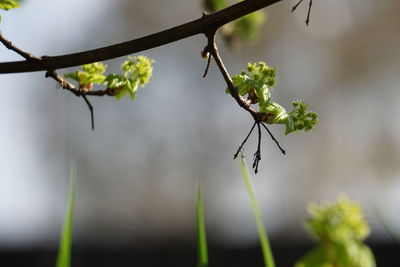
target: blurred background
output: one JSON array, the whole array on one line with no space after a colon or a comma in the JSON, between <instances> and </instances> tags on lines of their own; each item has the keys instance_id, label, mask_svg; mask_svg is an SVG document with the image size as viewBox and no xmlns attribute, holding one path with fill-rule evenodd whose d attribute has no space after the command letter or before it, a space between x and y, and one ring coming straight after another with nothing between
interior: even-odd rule
<instances>
[{"instance_id":1,"label":"blurred background","mask_svg":"<svg viewBox=\"0 0 400 267\"><path fill-rule=\"evenodd\" d=\"M76 160L78 176L74 232L75 266L136 266L153 266L160 255L172 258L180 265L195 265L195 182L200 179L203 187L206 222L211 251L210 262L226 264L232 255L244 255L247 264L232 261L229 266L245 266L252 262L261 267L257 232L250 205L237 161L231 159L252 125L252 118L225 93L225 83L213 61L206 79L202 77L206 62L199 56L206 43L204 36L195 36L184 40L140 53L156 60L152 81L138 92L137 100L90 97L95 109L96 130L91 132L89 111L83 100L57 87L55 81L43 78L45 72L1 75L0 118L0 265L21 266L53 266L66 204L70 161ZM287 151L284 157L265 133L259 174L253 176L265 222L279 266L289 266L313 244L304 227L307 203L334 199L342 192L362 204L373 231L368 241L378 251L395 254L399 248L382 224L400 234L400 123L399 77L400 55L400 2L396 0L319 0L314 2L309 28L305 26L306 2L293 14L289 12L296 1L283 1L264 10L267 20L256 43L242 43L241 49L233 52L219 39L221 55L231 75L238 73L250 62L264 61L278 69L278 83L272 97L290 110L292 100L300 99L313 104L312 109L318 113L320 123L313 132L284 136L284 126L270 126L271 130ZM182 1L175 0L115 1L42 0L22 2L22 8L2 13L1 32L16 45L37 55L57 55L92 49L136 38L184 23L202 16L200 0ZM21 60L18 56L0 46L0 61ZM249 162L257 147L254 135L244 149ZM124 57L107 62L110 71L117 71ZM64 73L74 69L59 70Z\"/></svg>"}]
</instances>

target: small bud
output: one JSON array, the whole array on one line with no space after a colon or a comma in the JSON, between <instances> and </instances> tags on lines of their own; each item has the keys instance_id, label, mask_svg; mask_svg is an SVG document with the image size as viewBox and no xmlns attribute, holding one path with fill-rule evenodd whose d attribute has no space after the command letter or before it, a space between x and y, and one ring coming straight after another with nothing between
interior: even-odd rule
<instances>
[{"instance_id":1,"label":"small bud","mask_svg":"<svg viewBox=\"0 0 400 267\"><path fill-rule=\"evenodd\" d=\"M80 84L79 87L80 90L86 92L90 91L93 87L93 83L89 82L91 83L85 84Z\"/></svg>"},{"instance_id":2,"label":"small bud","mask_svg":"<svg viewBox=\"0 0 400 267\"><path fill-rule=\"evenodd\" d=\"M210 54L208 51L201 51L201 54L202 58L207 59L209 58Z\"/></svg>"}]
</instances>

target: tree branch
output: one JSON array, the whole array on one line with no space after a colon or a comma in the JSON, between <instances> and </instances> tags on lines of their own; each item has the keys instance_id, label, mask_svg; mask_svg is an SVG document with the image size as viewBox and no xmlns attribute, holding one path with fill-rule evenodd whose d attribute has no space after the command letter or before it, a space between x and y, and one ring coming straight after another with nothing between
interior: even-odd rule
<instances>
[{"instance_id":1,"label":"tree branch","mask_svg":"<svg viewBox=\"0 0 400 267\"><path fill-rule=\"evenodd\" d=\"M126 42L83 52L57 56L51 56L43 58L39 61L32 61L28 60L24 61L10 62L0 63L0 73L14 73L53 70L81 65L115 58L157 47L196 35L201 33L206 34L211 30L215 31L220 27L241 17L283 0L247 0L238 3L213 14L208 15L204 14L201 18L160 32Z\"/></svg>"}]
</instances>

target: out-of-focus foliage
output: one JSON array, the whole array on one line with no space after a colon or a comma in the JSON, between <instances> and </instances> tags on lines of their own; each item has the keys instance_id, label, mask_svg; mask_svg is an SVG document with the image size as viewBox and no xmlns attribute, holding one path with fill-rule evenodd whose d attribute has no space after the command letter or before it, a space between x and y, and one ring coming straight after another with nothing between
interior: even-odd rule
<instances>
[{"instance_id":1,"label":"out-of-focus foliage","mask_svg":"<svg viewBox=\"0 0 400 267\"><path fill-rule=\"evenodd\" d=\"M265 225L258 202L256 196L254 186L246 161L242 155L239 159L240 166L244 183L245 183L248 194L250 198L252 209L254 214L260 240L262 253L263 254L264 264L265 267L275 267L275 261L272 253L268 236L264 225Z\"/></svg>"},{"instance_id":2,"label":"out-of-focus foliage","mask_svg":"<svg viewBox=\"0 0 400 267\"><path fill-rule=\"evenodd\" d=\"M346 196L340 196L335 203L326 203L319 205L314 203L309 205L308 210L311 216L307 223L307 227L318 243L316 247L308 253L296 263L295 267L315 267L319 266L328 267L340 266L343 267L372 267L376 266L374 257L369 247L362 243L365 238L369 235L370 231L368 224L366 223L362 209L357 203L353 202Z\"/></svg>"},{"instance_id":3,"label":"out-of-focus foliage","mask_svg":"<svg viewBox=\"0 0 400 267\"><path fill-rule=\"evenodd\" d=\"M8 0L0 0L0 9L6 10L6 11L11 9L18 8L20 6L18 2L20 1ZM0 23L1 21L1 15L0 17Z\"/></svg>"},{"instance_id":4,"label":"out-of-focus foliage","mask_svg":"<svg viewBox=\"0 0 400 267\"><path fill-rule=\"evenodd\" d=\"M203 200L200 182L198 181L196 186L197 188L196 210L197 232L197 258L198 256L197 265L199 267L207 267L208 265L208 253L207 244L206 231L204 215Z\"/></svg>"},{"instance_id":5,"label":"out-of-focus foliage","mask_svg":"<svg viewBox=\"0 0 400 267\"><path fill-rule=\"evenodd\" d=\"M104 74L108 66L100 62L88 64L81 66L82 70L78 70L75 72L65 74L64 77L77 81L79 85L80 90L87 92L93 88L94 84L105 85L109 93L119 99L128 93L132 99L136 99L136 94L139 86L144 87L150 80L153 68L152 65L154 61L144 56L139 56L135 57L128 57L128 60L124 61L121 66L122 74L117 74L113 73L106 76Z\"/></svg>"},{"instance_id":6,"label":"out-of-focus foliage","mask_svg":"<svg viewBox=\"0 0 400 267\"><path fill-rule=\"evenodd\" d=\"M286 127L285 134L302 130L307 131L312 130L318 122L317 115L315 112L308 111L307 109L310 105L298 100L293 102L293 110L289 113L279 104L271 101L271 91L276 83L276 69L270 67L264 62L257 63L248 63L247 67L240 73L242 74L232 76L232 80L234 84L238 89L240 95L246 96L250 104L259 104L259 112L264 114L262 118L263 121L270 124L284 124ZM228 88L225 93L229 93Z\"/></svg>"},{"instance_id":7,"label":"out-of-focus foliage","mask_svg":"<svg viewBox=\"0 0 400 267\"><path fill-rule=\"evenodd\" d=\"M13 0L0 0L0 9L7 10L15 8L18 8L19 6L18 2Z\"/></svg>"},{"instance_id":8,"label":"out-of-focus foliage","mask_svg":"<svg viewBox=\"0 0 400 267\"><path fill-rule=\"evenodd\" d=\"M225 41L230 48L236 48L239 44L239 40L253 41L257 39L259 35L260 29L266 19L265 14L261 11L257 11L252 13L238 19L231 23L224 25L220 30ZM227 7L230 3L226 0L203 0L203 9L207 12L216 12ZM240 2L244 0L240 0L235 2Z\"/></svg>"}]
</instances>

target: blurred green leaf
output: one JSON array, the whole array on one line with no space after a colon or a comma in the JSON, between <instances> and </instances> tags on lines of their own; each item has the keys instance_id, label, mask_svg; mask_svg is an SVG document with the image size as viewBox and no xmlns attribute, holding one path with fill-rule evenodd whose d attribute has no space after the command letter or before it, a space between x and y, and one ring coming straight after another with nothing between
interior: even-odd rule
<instances>
[{"instance_id":1,"label":"blurred green leaf","mask_svg":"<svg viewBox=\"0 0 400 267\"><path fill-rule=\"evenodd\" d=\"M57 260L56 267L70 267L71 257L71 253L72 233L74 213L75 197L75 190L76 172L75 165L71 162L70 175L70 180L68 198L68 202L67 209L65 215L64 223L59 245Z\"/></svg>"},{"instance_id":2,"label":"blurred green leaf","mask_svg":"<svg viewBox=\"0 0 400 267\"><path fill-rule=\"evenodd\" d=\"M207 267L208 265L208 254L207 245L206 234L205 225L204 214L202 197L201 188L200 182L197 182L197 199L196 204L197 226L197 238L198 260L198 267Z\"/></svg>"},{"instance_id":3,"label":"blurred green leaf","mask_svg":"<svg viewBox=\"0 0 400 267\"><path fill-rule=\"evenodd\" d=\"M18 8L20 6L17 1L11 0L0 0L0 9L7 10L15 8Z\"/></svg>"}]
</instances>

